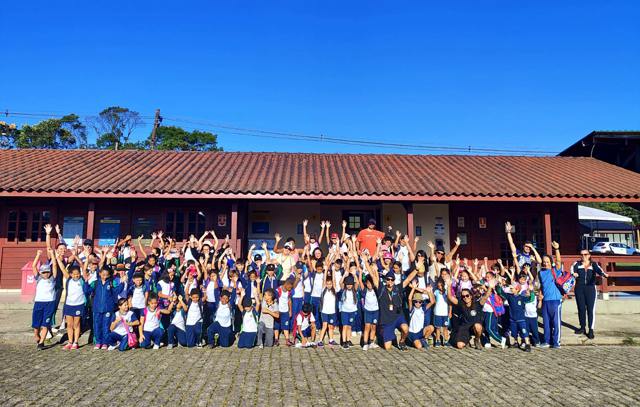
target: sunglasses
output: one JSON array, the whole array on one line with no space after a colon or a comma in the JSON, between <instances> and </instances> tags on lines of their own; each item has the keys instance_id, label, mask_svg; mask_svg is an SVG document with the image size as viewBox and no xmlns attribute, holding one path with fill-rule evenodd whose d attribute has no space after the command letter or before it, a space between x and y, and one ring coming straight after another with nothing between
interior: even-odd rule
<instances>
[{"instance_id":1,"label":"sunglasses","mask_svg":"<svg viewBox=\"0 0 640 407\"><path fill-rule=\"evenodd\" d=\"M418 300L414 300L414 304L422 304L423 302L424 301Z\"/></svg>"},{"instance_id":2,"label":"sunglasses","mask_svg":"<svg viewBox=\"0 0 640 407\"><path fill-rule=\"evenodd\" d=\"M464 298L468 298L472 297L468 294L464 294L466 295L463 295L460 297Z\"/></svg>"}]
</instances>

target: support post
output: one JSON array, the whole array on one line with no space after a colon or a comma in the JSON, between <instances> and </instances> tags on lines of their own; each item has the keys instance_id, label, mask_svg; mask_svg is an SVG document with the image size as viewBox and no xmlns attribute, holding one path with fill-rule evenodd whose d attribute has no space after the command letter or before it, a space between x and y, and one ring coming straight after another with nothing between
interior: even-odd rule
<instances>
[{"instance_id":1,"label":"support post","mask_svg":"<svg viewBox=\"0 0 640 407\"><path fill-rule=\"evenodd\" d=\"M544 216L545 239L545 252L551 255L553 255L551 244L552 242L551 219L551 215L549 209L545 209Z\"/></svg>"},{"instance_id":2,"label":"support post","mask_svg":"<svg viewBox=\"0 0 640 407\"><path fill-rule=\"evenodd\" d=\"M407 203L404 205L407 213L407 223L408 235L410 240L413 241L415 234L414 217L413 204L411 203Z\"/></svg>"},{"instance_id":3,"label":"support post","mask_svg":"<svg viewBox=\"0 0 640 407\"><path fill-rule=\"evenodd\" d=\"M241 255L240 248L237 241L238 237L238 203L234 202L231 206L231 233L230 237L233 243L235 250L238 255Z\"/></svg>"},{"instance_id":4,"label":"support post","mask_svg":"<svg viewBox=\"0 0 640 407\"><path fill-rule=\"evenodd\" d=\"M87 220L87 225L86 238L92 240L94 239L94 234L95 212L95 204L92 200L88 205Z\"/></svg>"}]
</instances>

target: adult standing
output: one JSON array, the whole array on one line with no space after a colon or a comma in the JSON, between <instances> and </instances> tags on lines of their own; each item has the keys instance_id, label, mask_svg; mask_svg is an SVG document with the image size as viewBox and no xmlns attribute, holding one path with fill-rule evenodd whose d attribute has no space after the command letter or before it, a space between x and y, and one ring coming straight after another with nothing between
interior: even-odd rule
<instances>
[{"instance_id":1,"label":"adult standing","mask_svg":"<svg viewBox=\"0 0 640 407\"><path fill-rule=\"evenodd\" d=\"M575 331L576 334L585 334L590 339L594 339L595 307L597 299L596 279L596 275L608 277L608 274L604 272L598 264L591 261L591 255L589 251L585 249L580 251L581 260L576 261L571 268L571 272L576 279L576 283L574 291L577 305L580 328ZM588 333L585 328L588 317Z\"/></svg>"},{"instance_id":2,"label":"adult standing","mask_svg":"<svg viewBox=\"0 0 640 407\"><path fill-rule=\"evenodd\" d=\"M401 337L398 343L400 350L407 350L405 342L408 335L408 326L403 313L403 303L401 290L395 284L395 279L392 272L384 276L385 282L385 286L381 288L378 296L378 300L380 312L380 321L384 346L385 350L390 350L393 341L396 337L395 330L398 329L401 333Z\"/></svg>"},{"instance_id":3,"label":"adult standing","mask_svg":"<svg viewBox=\"0 0 640 407\"><path fill-rule=\"evenodd\" d=\"M542 312L544 332L544 342L539 346L542 348L549 348L549 346L556 348L560 348L561 331L561 317L562 295L556 283L556 276L562 272L562 264L558 242L552 242L552 246L555 252L556 259L556 263L553 265L551 256L546 254L541 258L541 269L538 275L540 283L542 295ZM532 247L533 252L536 258L540 257L536 250Z\"/></svg>"},{"instance_id":4,"label":"adult standing","mask_svg":"<svg viewBox=\"0 0 640 407\"><path fill-rule=\"evenodd\" d=\"M372 256L376 254L377 246L377 240L384 238L385 234L381 231L376 230L376 220L372 218L368 220L368 227L362 230L358 233L356 242L358 253L362 253L366 249L368 253Z\"/></svg>"}]
</instances>

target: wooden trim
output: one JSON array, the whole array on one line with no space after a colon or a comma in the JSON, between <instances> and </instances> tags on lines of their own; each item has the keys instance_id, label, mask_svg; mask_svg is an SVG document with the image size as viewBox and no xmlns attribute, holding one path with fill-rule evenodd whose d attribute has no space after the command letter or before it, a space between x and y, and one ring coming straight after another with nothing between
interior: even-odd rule
<instances>
[{"instance_id":1,"label":"wooden trim","mask_svg":"<svg viewBox=\"0 0 640 407\"><path fill-rule=\"evenodd\" d=\"M544 217L545 239L545 249L548 254L553 255L553 251L551 243L552 243L552 236L551 215L549 209L545 209Z\"/></svg>"},{"instance_id":2,"label":"wooden trim","mask_svg":"<svg viewBox=\"0 0 640 407\"><path fill-rule=\"evenodd\" d=\"M94 235L95 213L95 203L92 201L88 204L86 232L87 237L85 238L93 240L94 239Z\"/></svg>"},{"instance_id":3,"label":"wooden trim","mask_svg":"<svg viewBox=\"0 0 640 407\"><path fill-rule=\"evenodd\" d=\"M58 198L85 198L89 195L92 199L111 198L121 198L128 199L132 198L153 199L252 199L291 200L309 200L340 201L348 200L400 202L405 201L415 202L452 201L523 202L615 202L640 203L640 196L618 197L605 197L573 196L559 197L537 196L495 196L473 195L384 195L365 195L361 194L347 195L313 194L241 193L124 193L102 192L91 193L83 192L0 192L0 197Z\"/></svg>"},{"instance_id":4,"label":"wooden trim","mask_svg":"<svg viewBox=\"0 0 640 407\"><path fill-rule=\"evenodd\" d=\"M410 240L413 241L415 233L413 203L407 203L404 205L407 213L407 227L408 235ZM412 241L411 244L413 244Z\"/></svg>"}]
</instances>

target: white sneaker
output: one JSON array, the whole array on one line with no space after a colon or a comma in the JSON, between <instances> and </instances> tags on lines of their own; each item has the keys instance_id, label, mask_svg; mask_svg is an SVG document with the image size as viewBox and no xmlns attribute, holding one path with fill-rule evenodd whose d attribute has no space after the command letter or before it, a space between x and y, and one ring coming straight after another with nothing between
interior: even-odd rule
<instances>
[{"instance_id":1,"label":"white sneaker","mask_svg":"<svg viewBox=\"0 0 640 407\"><path fill-rule=\"evenodd\" d=\"M158 345L154 345L153 348L155 350L159 349L161 347Z\"/></svg>"},{"instance_id":2,"label":"white sneaker","mask_svg":"<svg viewBox=\"0 0 640 407\"><path fill-rule=\"evenodd\" d=\"M506 348L507 340L507 338L506 337L502 337L501 342L501 348L504 349Z\"/></svg>"},{"instance_id":3,"label":"white sneaker","mask_svg":"<svg viewBox=\"0 0 640 407\"><path fill-rule=\"evenodd\" d=\"M372 349L379 348L379 344L378 346L377 343L374 342L369 345L369 349Z\"/></svg>"},{"instance_id":4,"label":"white sneaker","mask_svg":"<svg viewBox=\"0 0 640 407\"><path fill-rule=\"evenodd\" d=\"M168 344L167 347L168 351L169 350L173 349L173 344Z\"/></svg>"},{"instance_id":5,"label":"white sneaker","mask_svg":"<svg viewBox=\"0 0 640 407\"><path fill-rule=\"evenodd\" d=\"M484 347L486 348L490 348L492 347L491 343L487 342L488 343L485 343Z\"/></svg>"},{"instance_id":6,"label":"white sneaker","mask_svg":"<svg viewBox=\"0 0 640 407\"><path fill-rule=\"evenodd\" d=\"M364 344L366 345L363 345L362 349L364 350L362 351L367 351L369 349L369 345L368 344Z\"/></svg>"},{"instance_id":7,"label":"white sneaker","mask_svg":"<svg viewBox=\"0 0 640 407\"><path fill-rule=\"evenodd\" d=\"M109 346L108 346L107 350L112 351L116 349L116 346L112 345L111 345Z\"/></svg>"},{"instance_id":8,"label":"white sneaker","mask_svg":"<svg viewBox=\"0 0 640 407\"><path fill-rule=\"evenodd\" d=\"M302 343L299 342L295 344L295 348L301 348L303 347Z\"/></svg>"},{"instance_id":9,"label":"white sneaker","mask_svg":"<svg viewBox=\"0 0 640 407\"><path fill-rule=\"evenodd\" d=\"M264 344L263 346L262 344L258 346L260 348L258 349L263 349L264 348Z\"/></svg>"}]
</instances>

